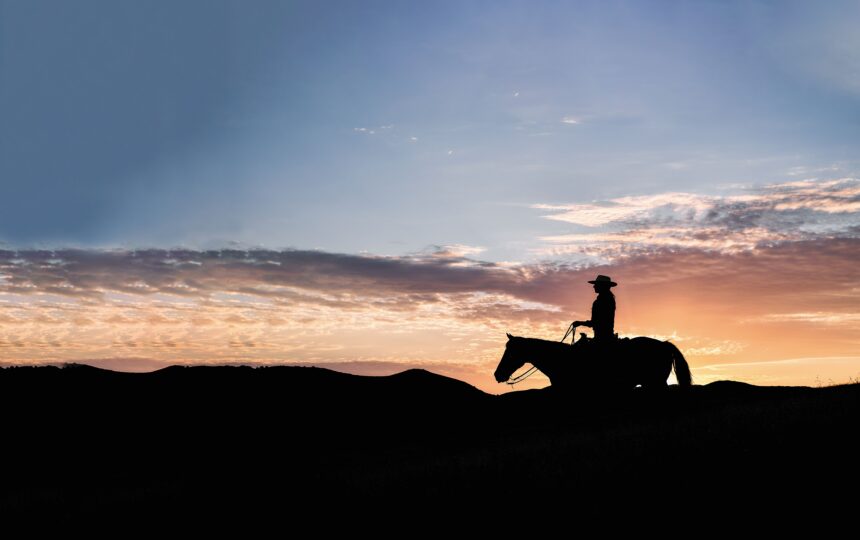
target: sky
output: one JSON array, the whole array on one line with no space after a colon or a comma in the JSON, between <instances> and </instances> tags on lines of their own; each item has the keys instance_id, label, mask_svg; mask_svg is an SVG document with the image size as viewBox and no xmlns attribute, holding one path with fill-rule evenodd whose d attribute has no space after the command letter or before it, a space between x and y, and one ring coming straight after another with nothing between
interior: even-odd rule
<instances>
[{"instance_id":1,"label":"sky","mask_svg":"<svg viewBox=\"0 0 860 540\"><path fill-rule=\"evenodd\" d=\"M507 333L558 340L571 320L587 319L594 294L587 282L600 272L618 281L616 329L623 336L645 335L674 341L685 354L699 383L728 378L760 384L827 384L860 378L860 33L860 5L855 2L686 1L622 2L385 2L0 0L0 352L3 365L80 362L136 372L173 364L229 363L323 365L355 373L387 374L416 366L466 380L489 392L509 391L491 379ZM543 386L548 381L537 375L521 386Z\"/></svg>"}]
</instances>

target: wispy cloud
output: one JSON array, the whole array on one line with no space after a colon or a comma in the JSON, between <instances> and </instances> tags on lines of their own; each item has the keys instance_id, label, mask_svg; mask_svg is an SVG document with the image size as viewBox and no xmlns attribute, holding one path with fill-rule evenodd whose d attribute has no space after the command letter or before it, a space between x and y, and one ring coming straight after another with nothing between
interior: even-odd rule
<instances>
[{"instance_id":1,"label":"wispy cloud","mask_svg":"<svg viewBox=\"0 0 860 540\"><path fill-rule=\"evenodd\" d=\"M570 125L574 125L581 124L582 120L579 118L572 116L565 116L561 119L561 123L562 123Z\"/></svg>"},{"instance_id":2,"label":"wispy cloud","mask_svg":"<svg viewBox=\"0 0 860 540\"><path fill-rule=\"evenodd\" d=\"M587 278L596 272L613 270L626 278L626 283L651 284L665 280L700 279L714 283L746 283L751 287L767 288L769 284L792 292L838 290L855 297L860 287L856 271L860 242L858 238L835 238L787 242L763 248L755 254L744 252L715 256L706 249L662 250L627 258L611 266L588 267L557 262L526 264L488 262L473 258L483 252L483 247L463 245L435 246L416 254L394 257L343 254L302 250L157 250L0 250L0 294L29 295L94 303L104 297L200 298L223 292L297 301L309 300L347 303L357 295L388 297L399 294L433 295L440 294L503 294L524 300L563 306L569 305L568 284ZM803 310L806 314L824 310Z\"/></svg>"},{"instance_id":3,"label":"wispy cloud","mask_svg":"<svg viewBox=\"0 0 860 540\"><path fill-rule=\"evenodd\" d=\"M434 246L430 252L430 256L434 257L451 258L463 258L477 255L486 251L486 248L477 246L470 246L462 244L452 244L454 245Z\"/></svg>"},{"instance_id":4,"label":"wispy cloud","mask_svg":"<svg viewBox=\"0 0 860 540\"><path fill-rule=\"evenodd\" d=\"M819 311L816 312L780 313L774 314L769 314L752 320L749 322L789 322L806 323L830 325L852 325L860 323L860 312L827 312Z\"/></svg>"},{"instance_id":5,"label":"wispy cloud","mask_svg":"<svg viewBox=\"0 0 860 540\"><path fill-rule=\"evenodd\" d=\"M547 211L545 218L582 227L579 231L567 234L542 237L546 244L540 251L550 254L578 253L610 260L622 255L663 248L696 248L728 253L753 249L759 246L780 242L839 236L856 237L860 231L860 181L852 178L825 181L807 180L768 185L749 189L739 194L719 196L677 192L649 195L621 197L597 202L560 205L535 204L533 208Z\"/></svg>"},{"instance_id":6,"label":"wispy cloud","mask_svg":"<svg viewBox=\"0 0 860 540\"><path fill-rule=\"evenodd\" d=\"M705 356L713 356L722 357L737 354L745 349L745 344L735 341L726 340L716 343L705 344L684 349L684 353L689 356L694 356L698 357Z\"/></svg>"},{"instance_id":7,"label":"wispy cloud","mask_svg":"<svg viewBox=\"0 0 860 540\"><path fill-rule=\"evenodd\" d=\"M367 135L374 135L380 132L383 132L391 130L395 127L392 123L387 125L383 125L376 127L354 127L353 130L354 132Z\"/></svg>"},{"instance_id":8,"label":"wispy cloud","mask_svg":"<svg viewBox=\"0 0 860 540\"><path fill-rule=\"evenodd\" d=\"M544 216L548 219L593 227L620 222L634 218L645 218L657 216L662 212L674 214L681 213L693 217L711 207L712 203L704 196L685 193L666 193L650 196L636 196L616 198L600 202L578 204L560 205L534 204L533 208L555 212Z\"/></svg>"}]
</instances>

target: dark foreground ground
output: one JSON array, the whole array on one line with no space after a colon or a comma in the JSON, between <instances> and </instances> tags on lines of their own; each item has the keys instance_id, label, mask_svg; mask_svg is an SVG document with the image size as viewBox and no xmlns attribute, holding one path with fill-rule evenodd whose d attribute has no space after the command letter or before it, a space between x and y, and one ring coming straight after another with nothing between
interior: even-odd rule
<instances>
[{"instance_id":1,"label":"dark foreground ground","mask_svg":"<svg viewBox=\"0 0 860 540\"><path fill-rule=\"evenodd\" d=\"M302 522L316 516L317 531L349 519L350 526L398 515L436 522L456 516L480 516L488 521L520 521L562 514L572 521L609 513L621 516L654 515L677 523L684 515L714 521L737 513L793 519L800 514L830 519L855 515L858 500L860 384L823 388L777 388L722 382L653 394L640 392L609 398L583 398L554 395L550 389L491 397L462 382L417 370L388 377L358 377L316 368L175 367L148 374L123 374L83 366L0 369L0 402L2 410L0 517L37 524L98 521L145 523L255 521Z\"/></svg>"}]
</instances>

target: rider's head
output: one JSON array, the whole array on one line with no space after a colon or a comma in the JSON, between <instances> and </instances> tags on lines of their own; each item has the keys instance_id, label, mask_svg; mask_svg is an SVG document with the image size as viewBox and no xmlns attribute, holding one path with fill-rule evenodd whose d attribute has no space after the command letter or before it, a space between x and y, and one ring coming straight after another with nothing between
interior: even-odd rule
<instances>
[{"instance_id":1,"label":"rider's head","mask_svg":"<svg viewBox=\"0 0 860 540\"><path fill-rule=\"evenodd\" d=\"M611 288L617 285L617 283L613 282L610 277L602 275L598 275L596 279L588 282L589 283L594 285L594 289L596 293L608 292Z\"/></svg>"}]
</instances>

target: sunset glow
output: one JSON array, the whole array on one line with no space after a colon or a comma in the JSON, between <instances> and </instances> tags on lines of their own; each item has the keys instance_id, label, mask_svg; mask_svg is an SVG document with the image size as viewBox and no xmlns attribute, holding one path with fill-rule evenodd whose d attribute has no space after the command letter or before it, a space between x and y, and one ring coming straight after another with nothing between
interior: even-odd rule
<instances>
[{"instance_id":1,"label":"sunset glow","mask_svg":"<svg viewBox=\"0 0 860 540\"><path fill-rule=\"evenodd\" d=\"M491 376L504 350L507 334L559 340L572 320L587 319L594 294L587 281L602 273L618 282L616 332L670 340L687 356L696 384L729 378L764 385L822 385L860 379L860 125L859 34L845 21L860 14L854 4L769 3L621 3L612 10L577 2L539 10L520 2L380 5L261 2L252 10L231 2L187 3L170 11L140 3L127 12L109 3L70 3L47 16L27 3L0 3L0 179L6 207L0 221L0 361L4 366L80 362L124 371L147 371L174 364L316 365L373 376L419 367L466 381L491 393L511 391ZM516 389L546 386L548 380L537 374Z\"/></svg>"},{"instance_id":2,"label":"sunset glow","mask_svg":"<svg viewBox=\"0 0 860 540\"><path fill-rule=\"evenodd\" d=\"M721 253L719 249L661 250L619 258L598 267L547 262L517 265L486 263L446 249L404 257L341 255L312 251L161 251L23 251L2 253L1 344L7 363L82 362L119 369L148 370L171 364L245 363L263 365L278 363L322 364L357 373L387 374L414 366L462 378L487 390L498 390L490 375L504 348L504 332L559 340L570 320L587 318L592 293L586 281L598 272L610 272L619 283L617 327L624 336L648 335L673 340L686 354L700 383L730 377L763 384L814 384L821 381L844 381L855 376L860 358L850 354L858 342L860 283L855 266L860 240L851 238L820 238L757 247L745 251ZM540 386L539 376L529 382Z\"/></svg>"}]
</instances>

